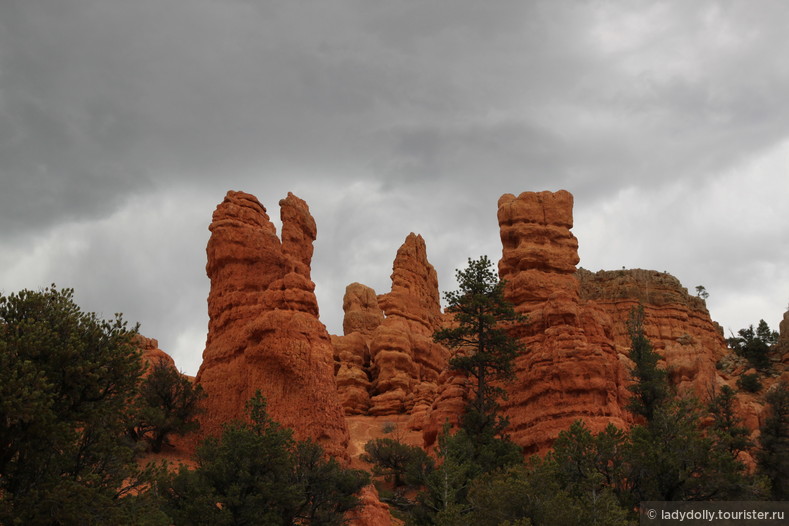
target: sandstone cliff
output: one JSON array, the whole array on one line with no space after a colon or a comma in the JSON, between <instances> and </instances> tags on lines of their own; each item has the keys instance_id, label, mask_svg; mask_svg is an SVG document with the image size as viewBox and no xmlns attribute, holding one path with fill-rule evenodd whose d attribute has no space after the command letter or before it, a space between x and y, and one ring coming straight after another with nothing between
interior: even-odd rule
<instances>
[{"instance_id":1,"label":"sandstone cliff","mask_svg":"<svg viewBox=\"0 0 789 526\"><path fill-rule=\"evenodd\" d=\"M207 249L208 260L206 268L211 284L208 300L209 330L202 364L196 378L207 394L201 430L206 434L216 434L224 422L244 416L244 404L258 389L267 398L270 415L283 425L294 429L296 438L313 438L331 455L347 459L348 432L336 394L331 342L325 327L318 319L318 308L310 275L310 264L317 231L315 223L305 202L291 194L281 201L282 239L278 237L265 209L255 197L249 194L230 191L214 212Z\"/></svg>"},{"instance_id":2,"label":"sandstone cliff","mask_svg":"<svg viewBox=\"0 0 789 526\"><path fill-rule=\"evenodd\" d=\"M681 391L705 399L717 384L716 362L729 352L723 334L722 328L712 321L703 299L690 295L676 278L667 273L640 269L590 272L580 268L576 275L580 283L580 299L601 307L613 320L612 336L615 344L621 352L627 353L630 345L626 324L631 309L642 304L645 311L645 333L655 349L663 358L663 366L669 371L671 381Z\"/></svg>"}]
</instances>

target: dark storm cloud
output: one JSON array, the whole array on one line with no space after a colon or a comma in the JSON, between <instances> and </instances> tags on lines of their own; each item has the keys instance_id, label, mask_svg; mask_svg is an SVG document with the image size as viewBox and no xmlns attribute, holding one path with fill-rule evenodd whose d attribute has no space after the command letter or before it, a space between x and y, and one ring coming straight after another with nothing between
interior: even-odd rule
<instances>
[{"instance_id":1,"label":"dark storm cloud","mask_svg":"<svg viewBox=\"0 0 789 526\"><path fill-rule=\"evenodd\" d=\"M147 0L7 0L0 5L0 289L7 291L50 283L74 284L89 308L109 313L122 310L167 350L187 354L204 339L206 282L202 265L211 212L229 188L256 193L276 222L278 200L291 190L309 203L319 227L313 272L325 323L339 331L341 295L347 282L363 281L384 292L396 249L410 231L422 233L444 289L452 287L452 270L482 252L498 259L496 200L504 192L566 188L573 192L583 265L589 267L656 266L707 286L712 298L732 305L743 276L769 275L780 294L789 293L789 279L776 262L787 259L786 212L767 207L764 188L785 192L782 158L789 131L788 91L789 5L783 2L429 1L424 2ZM200 360L193 349L187 360L192 371Z\"/></svg>"}]
</instances>

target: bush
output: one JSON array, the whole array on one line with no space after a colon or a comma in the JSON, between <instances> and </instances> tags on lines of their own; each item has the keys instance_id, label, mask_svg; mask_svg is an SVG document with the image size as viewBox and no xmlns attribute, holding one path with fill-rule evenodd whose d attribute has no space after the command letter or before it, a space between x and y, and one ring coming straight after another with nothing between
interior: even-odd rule
<instances>
[{"instance_id":1,"label":"bush","mask_svg":"<svg viewBox=\"0 0 789 526\"><path fill-rule=\"evenodd\" d=\"M403 443L391 438L385 437L367 442L364 447L365 453L360 457L363 461L373 464L373 474L379 476L392 477L394 486L398 487L404 485L417 485L421 483L421 474L431 470L435 463L421 448Z\"/></svg>"},{"instance_id":2,"label":"bush","mask_svg":"<svg viewBox=\"0 0 789 526\"><path fill-rule=\"evenodd\" d=\"M753 373L751 374L745 374L740 377L737 381L737 385L740 389L751 393L755 393L761 390L762 386L758 373Z\"/></svg>"}]
</instances>

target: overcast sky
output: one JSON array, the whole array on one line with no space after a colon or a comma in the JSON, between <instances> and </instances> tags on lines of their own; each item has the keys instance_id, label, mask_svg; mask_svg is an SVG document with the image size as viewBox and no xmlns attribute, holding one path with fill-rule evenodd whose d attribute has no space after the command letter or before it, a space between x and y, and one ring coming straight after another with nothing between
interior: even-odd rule
<instances>
[{"instance_id":1,"label":"overcast sky","mask_svg":"<svg viewBox=\"0 0 789 526\"><path fill-rule=\"evenodd\" d=\"M692 292L697 284L707 287L710 315L729 332L764 318L775 329L789 301L789 1L481 1L49 0L0 0L0 291L7 294L25 288L74 287L79 305L108 317L119 311L175 358L180 369L193 375L199 366L207 329L205 249L212 212L230 188L254 193L278 222L278 201L291 191L307 201L319 227L312 268L323 321L331 333L340 334L345 285L356 280L386 293L395 252L410 231L423 234L443 291L455 288L454 269L485 253L496 262L501 254L495 206L501 193L566 189L575 194L575 235L579 238L581 266L588 269L644 268L671 272Z\"/></svg>"}]
</instances>

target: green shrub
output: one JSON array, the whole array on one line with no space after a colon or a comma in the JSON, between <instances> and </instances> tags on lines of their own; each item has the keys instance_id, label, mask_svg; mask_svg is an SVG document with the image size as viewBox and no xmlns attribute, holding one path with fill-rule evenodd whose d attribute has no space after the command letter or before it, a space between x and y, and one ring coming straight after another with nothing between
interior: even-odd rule
<instances>
[{"instance_id":1,"label":"green shrub","mask_svg":"<svg viewBox=\"0 0 789 526\"><path fill-rule=\"evenodd\" d=\"M737 382L737 386L742 390L752 393L756 393L762 389L762 386L758 373L753 373L751 374L745 374L740 377Z\"/></svg>"}]
</instances>

